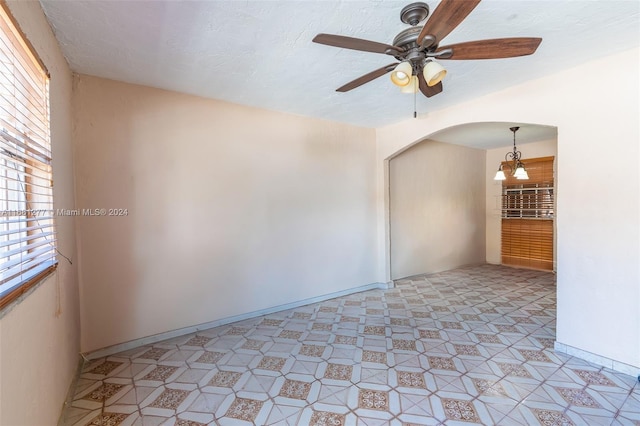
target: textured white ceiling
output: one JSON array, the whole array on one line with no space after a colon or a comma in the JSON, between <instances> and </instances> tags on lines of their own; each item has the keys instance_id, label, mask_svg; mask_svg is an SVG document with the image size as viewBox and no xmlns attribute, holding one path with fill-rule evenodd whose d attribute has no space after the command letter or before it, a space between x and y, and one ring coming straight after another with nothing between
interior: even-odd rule
<instances>
[{"instance_id":1,"label":"textured white ceiling","mask_svg":"<svg viewBox=\"0 0 640 426\"><path fill-rule=\"evenodd\" d=\"M516 143L519 148L523 145L528 143L553 140L557 140L557 128L553 126L547 126L535 124L523 123L487 122L481 122L477 123L471 123L450 127L430 135L426 139L447 143L466 146L479 149L490 149L509 146L513 144L513 134L510 129L512 127L520 127L516 132Z\"/></svg>"},{"instance_id":2,"label":"textured white ceiling","mask_svg":"<svg viewBox=\"0 0 640 426\"><path fill-rule=\"evenodd\" d=\"M336 88L368 72L395 61L391 56L342 49L311 43L317 33L331 33L390 43L398 32L408 27L399 20L400 10L411 1L162 1L40 0L72 70L76 72L156 87L268 109L344 122L367 127L379 127L412 118L414 96L401 94L386 76L346 93L335 93ZM567 1L484 0L441 44L492 38L522 36L544 38L534 56L495 60L442 62L449 70L442 93L429 99L418 95L417 111L422 114L584 62L595 57L631 48L640 44L640 4L637 0ZM428 0L432 13L438 1Z\"/></svg>"}]
</instances>

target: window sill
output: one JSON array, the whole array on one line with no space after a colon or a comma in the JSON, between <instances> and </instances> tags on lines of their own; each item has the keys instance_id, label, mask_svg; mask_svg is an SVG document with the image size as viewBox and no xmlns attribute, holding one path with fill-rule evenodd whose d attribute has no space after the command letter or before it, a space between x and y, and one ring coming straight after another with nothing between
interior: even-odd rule
<instances>
[{"instance_id":1,"label":"window sill","mask_svg":"<svg viewBox=\"0 0 640 426\"><path fill-rule=\"evenodd\" d=\"M52 265L27 281L14 289L0 298L0 318L8 312L12 306L14 306L22 300L26 294L40 285L43 282L51 275L54 273L57 268L58 262Z\"/></svg>"}]
</instances>

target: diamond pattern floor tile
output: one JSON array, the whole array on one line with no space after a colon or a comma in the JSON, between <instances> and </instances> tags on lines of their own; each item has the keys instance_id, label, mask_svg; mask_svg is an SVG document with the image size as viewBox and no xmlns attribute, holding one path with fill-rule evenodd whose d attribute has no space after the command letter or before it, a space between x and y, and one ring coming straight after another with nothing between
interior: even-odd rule
<instances>
[{"instance_id":1,"label":"diamond pattern floor tile","mask_svg":"<svg viewBox=\"0 0 640 426\"><path fill-rule=\"evenodd\" d=\"M640 425L640 386L636 379L553 351L555 339L555 274L490 265L480 265L395 281L395 288L358 293L199 332L87 362L77 383L74 399L63 415L63 426L169 424L192 426L208 424L321 425L503 424L508 425Z\"/></svg>"}]
</instances>

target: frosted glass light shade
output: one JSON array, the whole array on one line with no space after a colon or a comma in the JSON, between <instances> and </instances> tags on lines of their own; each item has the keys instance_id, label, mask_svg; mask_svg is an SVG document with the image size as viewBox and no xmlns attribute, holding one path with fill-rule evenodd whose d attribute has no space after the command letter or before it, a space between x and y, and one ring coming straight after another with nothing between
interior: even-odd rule
<instances>
[{"instance_id":1,"label":"frosted glass light shade","mask_svg":"<svg viewBox=\"0 0 640 426\"><path fill-rule=\"evenodd\" d=\"M402 86L400 90L402 94L403 93L413 94L417 92L419 88L419 84L417 76L412 76L409 83L405 86Z\"/></svg>"},{"instance_id":2,"label":"frosted glass light shade","mask_svg":"<svg viewBox=\"0 0 640 426\"><path fill-rule=\"evenodd\" d=\"M521 164L518 164L518 165L515 171L514 176L515 177L518 179L523 180L529 179L528 174L525 169Z\"/></svg>"},{"instance_id":3,"label":"frosted glass light shade","mask_svg":"<svg viewBox=\"0 0 640 426\"><path fill-rule=\"evenodd\" d=\"M424 65L423 73L425 80L428 86L433 86L439 83L445 76L447 72L440 64L432 60Z\"/></svg>"},{"instance_id":4,"label":"frosted glass light shade","mask_svg":"<svg viewBox=\"0 0 640 426\"><path fill-rule=\"evenodd\" d=\"M521 169L523 170L520 175L521 176L517 176L517 179L522 180L528 180L529 178L527 171L525 169Z\"/></svg>"},{"instance_id":5,"label":"frosted glass light shade","mask_svg":"<svg viewBox=\"0 0 640 426\"><path fill-rule=\"evenodd\" d=\"M391 81L396 85L400 87L406 86L410 84L412 73L412 65L408 62L402 62L391 72Z\"/></svg>"},{"instance_id":6,"label":"frosted glass light shade","mask_svg":"<svg viewBox=\"0 0 640 426\"><path fill-rule=\"evenodd\" d=\"M500 168L496 173L494 180L502 181L507 179L506 178L504 171Z\"/></svg>"}]
</instances>

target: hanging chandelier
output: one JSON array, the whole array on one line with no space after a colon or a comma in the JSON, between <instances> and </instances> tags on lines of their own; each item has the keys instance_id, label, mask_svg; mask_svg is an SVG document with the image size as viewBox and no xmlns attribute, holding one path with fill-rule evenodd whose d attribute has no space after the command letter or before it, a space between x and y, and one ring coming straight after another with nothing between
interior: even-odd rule
<instances>
[{"instance_id":1,"label":"hanging chandelier","mask_svg":"<svg viewBox=\"0 0 640 426\"><path fill-rule=\"evenodd\" d=\"M508 152L505 156L505 163L501 163L493 180L506 180L506 177L503 166L506 165L509 169L510 174L519 180L527 180L529 177L524 164L521 160L521 152L516 149L516 133L520 127L511 127L510 129L513 133L513 152Z\"/></svg>"}]
</instances>

